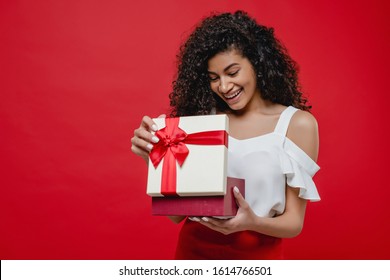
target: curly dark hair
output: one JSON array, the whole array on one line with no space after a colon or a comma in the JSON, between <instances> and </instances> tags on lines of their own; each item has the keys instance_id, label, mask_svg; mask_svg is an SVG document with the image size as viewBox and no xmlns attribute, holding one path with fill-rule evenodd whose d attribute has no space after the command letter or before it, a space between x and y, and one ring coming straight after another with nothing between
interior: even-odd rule
<instances>
[{"instance_id":1,"label":"curly dark hair","mask_svg":"<svg viewBox=\"0 0 390 280\"><path fill-rule=\"evenodd\" d=\"M287 106L291 105L303 110L310 111L311 106L306 105L307 99L303 97L298 81L298 67L288 54L286 49L274 35L274 29L260 25L244 11L238 11L233 13L214 14L204 19L195 29L181 46L178 56L178 70L176 79L173 83L173 90L170 94L171 116L205 115L210 113L213 107L222 112L226 112L230 110L225 102L212 92L207 69L209 59L221 52L235 49L251 62L257 77L257 85L263 99Z\"/></svg>"}]
</instances>

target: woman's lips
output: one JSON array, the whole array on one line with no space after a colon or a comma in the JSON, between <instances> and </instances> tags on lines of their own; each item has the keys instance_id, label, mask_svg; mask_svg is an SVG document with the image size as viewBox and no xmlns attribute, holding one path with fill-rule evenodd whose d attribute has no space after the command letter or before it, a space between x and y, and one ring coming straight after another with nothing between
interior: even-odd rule
<instances>
[{"instance_id":1,"label":"woman's lips","mask_svg":"<svg viewBox=\"0 0 390 280\"><path fill-rule=\"evenodd\" d=\"M229 101L233 101L233 99L237 99L237 98L240 94L242 91L242 89L239 90L233 93L228 95L224 95L224 98Z\"/></svg>"}]
</instances>

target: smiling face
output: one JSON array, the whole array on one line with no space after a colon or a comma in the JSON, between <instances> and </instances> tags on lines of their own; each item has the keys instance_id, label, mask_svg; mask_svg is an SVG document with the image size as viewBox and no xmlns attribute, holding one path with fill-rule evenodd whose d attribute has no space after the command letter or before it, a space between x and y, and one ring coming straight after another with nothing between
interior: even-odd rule
<instances>
[{"instance_id":1,"label":"smiling face","mask_svg":"<svg viewBox=\"0 0 390 280\"><path fill-rule=\"evenodd\" d=\"M256 85L256 75L251 63L247 58L242 56L239 52L233 49L217 54L208 61L208 73L210 82L210 86L213 92L217 94L221 99L225 101L230 108L235 111L244 110L248 110L259 101L261 100L260 93Z\"/></svg>"}]
</instances>

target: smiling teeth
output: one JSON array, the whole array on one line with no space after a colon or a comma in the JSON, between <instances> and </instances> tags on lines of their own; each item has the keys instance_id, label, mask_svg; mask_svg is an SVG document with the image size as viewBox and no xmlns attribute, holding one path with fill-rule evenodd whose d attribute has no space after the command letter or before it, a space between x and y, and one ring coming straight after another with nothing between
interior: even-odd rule
<instances>
[{"instance_id":1,"label":"smiling teeth","mask_svg":"<svg viewBox=\"0 0 390 280\"><path fill-rule=\"evenodd\" d=\"M225 96L226 99L231 99L237 96L241 93L241 90L239 90L239 91L234 94L233 94L229 96Z\"/></svg>"}]
</instances>

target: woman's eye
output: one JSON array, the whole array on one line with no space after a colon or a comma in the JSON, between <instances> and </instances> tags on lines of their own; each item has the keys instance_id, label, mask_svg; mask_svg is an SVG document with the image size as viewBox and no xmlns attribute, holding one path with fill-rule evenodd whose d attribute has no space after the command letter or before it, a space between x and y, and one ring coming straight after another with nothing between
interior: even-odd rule
<instances>
[{"instance_id":1,"label":"woman's eye","mask_svg":"<svg viewBox=\"0 0 390 280\"><path fill-rule=\"evenodd\" d=\"M227 74L232 77L236 76L238 74L239 70L236 71L231 73Z\"/></svg>"},{"instance_id":2,"label":"woman's eye","mask_svg":"<svg viewBox=\"0 0 390 280\"><path fill-rule=\"evenodd\" d=\"M209 80L211 81L215 81L218 80L218 77L215 77L209 76Z\"/></svg>"}]
</instances>

